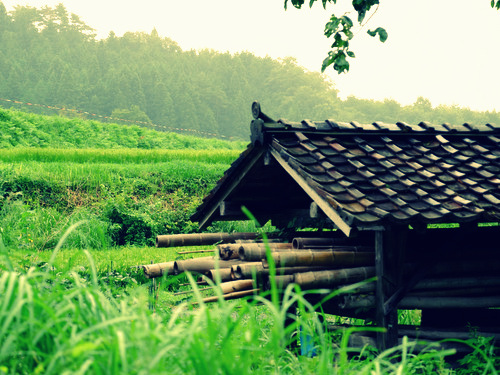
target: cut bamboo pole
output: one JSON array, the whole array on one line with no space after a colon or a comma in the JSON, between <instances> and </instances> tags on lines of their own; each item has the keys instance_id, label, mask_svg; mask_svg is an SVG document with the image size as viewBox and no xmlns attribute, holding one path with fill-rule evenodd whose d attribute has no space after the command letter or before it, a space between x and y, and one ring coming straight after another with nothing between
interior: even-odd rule
<instances>
[{"instance_id":1,"label":"cut bamboo pole","mask_svg":"<svg viewBox=\"0 0 500 375\"><path fill-rule=\"evenodd\" d=\"M222 294L227 294L236 292L249 289L254 286L253 280L238 280L236 281L232 281L220 283L219 285L210 286L205 288L197 289L200 291L204 291L211 290L218 287L221 289ZM184 294L193 293L195 289L191 290L174 293L175 296Z\"/></svg>"},{"instance_id":2,"label":"cut bamboo pole","mask_svg":"<svg viewBox=\"0 0 500 375\"><path fill-rule=\"evenodd\" d=\"M355 267L357 268L340 269L301 273L295 274L295 282L304 289L326 288L334 286L338 287L339 285L355 283L371 278L375 275L375 267Z\"/></svg>"},{"instance_id":3,"label":"cut bamboo pole","mask_svg":"<svg viewBox=\"0 0 500 375\"><path fill-rule=\"evenodd\" d=\"M240 291L244 290L251 289L254 287L254 281L250 279L247 279L243 280L238 280L226 282L222 283L219 285L222 292L222 294L226 294Z\"/></svg>"},{"instance_id":4,"label":"cut bamboo pole","mask_svg":"<svg viewBox=\"0 0 500 375\"><path fill-rule=\"evenodd\" d=\"M249 262L261 261L262 259L266 258L266 250L268 247L271 252L286 252L291 251L291 244L285 243L278 244L274 243L265 244L261 243L255 243L253 244L246 244L238 249L238 253L240 260L243 260Z\"/></svg>"},{"instance_id":5,"label":"cut bamboo pole","mask_svg":"<svg viewBox=\"0 0 500 375\"><path fill-rule=\"evenodd\" d=\"M333 270L315 271L300 273L296 273L291 275L275 276L276 284L280 287L285 287L291 283L296 283L303 289L308 289L329 288L336 287L340 285L353 283L362 281L372 277L375 275L375 267L356 267L358 268L353 268Z\"/></svg>"},{"instance_id":6,"label":"cut bamboo pole","mask_svg":"<svg viewBox=\"0 0 500 375\"><path fill-rule=\"evenodd\" d=\"M261 262L250 262L244 263L237 265L232 265L231 269L234 279L244 279L251 278L255 275L262 275L264 268Z\"/></svg>"},{"instance_id":7,"label":"cut bamboo pole","mask_svg":"<svg viewBox=\"0 0 500 375\"><path fill-rule=\"evenodd\" d=\"M236 260L230 260L226 261L217 259L213 257L201 257L199 258L190 259L184 260L179 260L174 262L174 273L177 274L188 271L205 274L209 272L210 270L218 268L220 269L225 268L229 268L233 265L241 263L240 261Z\"/></svg>"},{"instance_id":8,"label":"cut bamboo pole","mask_svg":"<svg viewBox=\"0 0 500 375\"><path fill-rule=\"evenodd\" d=\"M189 251L178 251L177 254L181 255L197 253L212 253L216 250L191 250Z\"/></svg>"},{"instance_id":9,"label":"cut bamboo pole","mask_svg":"<svg viewBox=\"0 0 500 375\"><path fill-rule=\"evenodd\" d=\"M266 246L269 246L272 251L291 248L291 244L287 243L277 243L273 242L268 245L261 243L251 242L253 243L245 243L225 244L217 245L219 256L222 259L236 259L240 257L240 252L245 253L245 250L251 251L255 251L257 250L265 256L265 252Z\"/></svg>"},{"instance_id":10,"label":"cut bamboo pole","mask_svg":"<svg viewBox=\"0 0 500 375\"><path fill-rule=\"evenodd\" d=\"M237 259L239 258L238 251L242 244L238 243L236 244L225 244L217 245L218 252L220 259L228 260L231 259Z\"/></svg>"},{"instance_id":11,"label":"cut bamboo pole","mask_svg":"<svg viewBox=\"0 0 500 375\"><path fill-rule=\"evenodd\" d=\"M296 250L298 251L280 252L275 252L271 253L273 259L276 267L314 266L321 266L325 267L329 266L337 268L346 267L350 267L369 266L374 264L374 253L368 252L338 251L330 251L319 250L315 251L311 250ZM268 261L264 260L263 263L265 268Z\"/></svg>"},{"instance_id":12,"label":"cut bamboo pole","mask_svg":"<svg viewBox=\"0 0 500 375\"><path fill-rule=\"evenodd\" d=\"M213 281L217 281L217 274L219 274L220 280L221 281L223 282L232 280L232 268L220 268L218 269L212 269L207 272L207 276Z\"/></svg>"},{"instance_id":13,"label":"cut bamboo pole","mask_svg":"<svg viewBox=\"0 0 500 375\"><path fill-rule=\"evenodd\" d=\"M143 270L146 277L150 279L163 276L165 274L174 274L174 263L173 261L171 262L167 262L152 264L142 265L140 266Z\"/></svg>"},{"instance_id":14,"label":"cut bamboo pole","mask_svg":"<svg viewBox=\"0 0 500 375\"><path fill-rule=\"evenodd\" d=\"M260 288L256 288L254 289L244 290L242 291L225 294L221 297L225 300L237 299L240 298L248 296L254 295L260 292ZM218 296L211 296L213 297L208 297L203 299L204 304L205 303L216 302L220 299L219 298Z\"/></svg>"},{"instance_id":15,"label":"cut bamboo pole","mask_svg":"<svg viewBox=\"0 0 500 375\"><path fill-rule=\"evenodd\" d=\"M251 278L255 275L257 278L268 277L269 275L269 268L264 268L262 262L251 262L238 265L232 266L232 270L233 278L238 279L244 279ZM325 270L325 267L318 267L300 266L298 267L292 267L276 268L276 275L286 275L303 272Z\"/></svg>"},{"instance_id":16,"label":"cut bamboo pole","mask_svg":"<svg viewBox=\"0 0 500 375\"><path fill-rule=\"evenodd\" d=\"M295 237L292 241L292 245L293 249L300 249L323 248L331 248L340 246L344 246L354 248L349 251L374 251L373 247L365 246L348 246L349 241L347 238L335 237ZM359 250L354 250L355 247Z\"/></svg>"},{"instance_id":17,"label":"cut bamboo pole","mask_svg":"<svg viewBox=\"0 0 500 375\"><path fill-rule=\"evenodd\" d=\"M203 233L185 234L163 235L156 236L156 247L171 247L194 246L213 245L220 242L232 242L241 239L245 240L258 238L261 234L257 233L248 233L245 232L241 233Z\"/></svg>"}]
</instances>

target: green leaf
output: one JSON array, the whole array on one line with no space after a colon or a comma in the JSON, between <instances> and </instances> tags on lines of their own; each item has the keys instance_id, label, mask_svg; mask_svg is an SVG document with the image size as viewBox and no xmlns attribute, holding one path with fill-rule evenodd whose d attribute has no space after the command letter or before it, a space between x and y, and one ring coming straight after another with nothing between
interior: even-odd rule
<instances>
[{"instance_id":1,"label":"green leaf","mask_svg":"<svg viewBox=\"0 0 500 375\"><path fill-rule=\"evenodd\" d=\"M300 9L302 8L300 7L304 4L304 0L290 0L291 1L292 4L295 8ZM290 1L288 0L285 0L284 3L284 9L287 10L288 1Z\"/></svg>"},{"instance_id":2,"label":"green leaf","mask_svg":"<svg viewBox=\"0 0 500 375\"><path fill-rule=\"evenodd\" d=\"M362 11L358 12L358 22L360 25L363 21L365 17L366 13L365 11Z\"/></svg>"},{"instance_id":3,"label":"green leaf","mask_svg":"<svg viewBox=\"0 0 500 375\"><path fill-rule=\"evenodd\" d=\"M372 30L368 30L367 32L370 36L374 37L378 34L381 42L385 42L387 40L388 36L387 32L384 28L380 27L376 28L378 29Z\"/></svg>"},{"instance_id":4,"label":"green leaf","mask_svg":"<svg viewBox=\"0 0 500 375\"><path fill-rule=\"evenodd\" d=\"M352 58L355 58L355 56L354 52L350 51L346 51L347 55Z\"/></svg>"},{"instance_id":5,"label":"green leaf","mask_svg":"<svg viewBox=\"0 0 500 375\"><path fill-rule=\"evenodd\" d=\"M382 28L378 28L380 29L379 34L380 41L383 43L387 40L388 36L388 34L386 30Z\"/></svg>"},{"instance_id":6,"label":"green leaf","mask_svg":"<svg viewBox=\"0 0 500 375\"><path fill-rule=\"evenodd\" d=\"M353 23L351 19L347 16L342 16L341 19L341 21L344 27L351 28L353 25Z\"/></svg>"},{"instance_id":7,"label":"green leaf","mask_svg":"<svg viewBox=\"0 0 500 375\"><path fill-rule=\"evenodd\" d=\"M326 57L323 61L321 69L321 72L324 72L328 66L329 66L334 62L333 51L331 51L328 53L328 57Z\"/></svg>"},{"instance_id":8,"label":"green leaf","mask_svg":"<svg viewBox=\"0 0 500 375\"><path fill-rule=\"evenodd\" d=\"M349 41L342 38L341 32L337 32L334 37L334 42L331 46L332 49L336 49L335 48L339 49L343 49L348 47L349 45Z\"/></svg>"},{"instance_id":9,"label":"green leaf","mask_svg":"<svg viewBox=\"0 0 500 375\"><path fill-rule=\"evenodd\" d=\"M349 63L346 59L346 55L342 52L338 52L333 68L340 74L349 70Z\"/></svg>"},{"instance_id":10,"label":"green leaf","mask_svg":"<svg viewBox=\"0 0 500 375\"><path fill-rule=\"evenodd\" d=\"M329 22L325 25L325 29L324 34L325 36L329 37L335 33L336 33L339 27L340 21L340 19L336 17L336 16L332 14L332 15Z\"/></svg>"}]
</instances>

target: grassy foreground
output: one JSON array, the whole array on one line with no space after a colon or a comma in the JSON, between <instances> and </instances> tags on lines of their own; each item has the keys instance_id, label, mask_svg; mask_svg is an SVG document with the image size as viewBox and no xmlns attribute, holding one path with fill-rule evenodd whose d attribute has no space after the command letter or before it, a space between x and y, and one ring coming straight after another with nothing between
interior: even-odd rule
<instances>
[{"instance_id":1,"label":"grassy foreground","mask_svg":"<svg viewBox=\"0 0 500 375\"><path fill-rule=\"evenodd\" d=\"M209 305L191 303L201 300L203 293L197 290L192 277L187 278L195 292L191 299L172 295L182 280L177 277L163 277L154 295L148 294L148 284L132 266L152 261L164 261L180 258L175 249L163 249L131 247L96 251L62 249L60 242L54 251L28 255L18 251L8 250L0 244L0 256L4 271L0 273L0 374L119 374L123 373L140 374L305 374L496 374L500 359L495 356L490 342L480 338L469 341L477 349L462 361L462 368L452 369L447 362L454 351L439 351L432 345L416 348L416 342L404 341L400 347L380 353L367 347L354 351L346 346L350 331L342 335L329 332L298 291L289 288L279 303L271 302L272 298L259 297L252 301L222 301ZM315 356L300 355L300 350L287 347L292 330L307 333L314 343ZM300 309L296 323L285 328L288 307L298 301Z\"/></svg>"}]
</instances>

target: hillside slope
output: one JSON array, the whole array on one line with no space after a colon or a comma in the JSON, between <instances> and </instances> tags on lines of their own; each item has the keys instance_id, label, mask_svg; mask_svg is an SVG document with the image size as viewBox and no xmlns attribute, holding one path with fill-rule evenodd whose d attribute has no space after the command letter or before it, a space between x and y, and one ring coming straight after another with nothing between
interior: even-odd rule
<instances>
[{"instance_id":1,"label":"hillside slope","mask_svg":"<svg viewBox=\"0 0 500 375\"><path fill-rule=\"evenodd\" d=\"M246 143L242 141L229 141L212 138L203 138L168 132L163 132L132 125L125 125L86 120L76 118L70 119L57 116L48 116L32 114L13 110L0 109L0 148L23 147L80 148L104 148L108 149L125 148L156 149L226 149L231 150L242 149Z\"/></svg>"}]
</instances>

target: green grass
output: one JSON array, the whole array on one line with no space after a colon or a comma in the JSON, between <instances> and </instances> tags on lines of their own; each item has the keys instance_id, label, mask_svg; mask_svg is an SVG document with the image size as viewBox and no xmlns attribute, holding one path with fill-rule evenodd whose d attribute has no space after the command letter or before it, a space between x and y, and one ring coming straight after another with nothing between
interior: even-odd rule
<instances>
[{"instance_id":1,"label":"green grass","mask_svg":"<svg viewBox=\"0 0 500 375\"><path fill-rule=\"evenodd\" d=\"M69 248L105 248L112 245L135 244L153 244L156 235L161 234L195 231L196 226L189 222L189 217L228 167L231 160L237 157L239 151L229 150L156 150L118 149L114 150L15 148L0 153L0 234L4 231L4 241L7 246L34 250L51 249L66 228L77 221L84 220L85 224L79 227L67 242Z\"/></svg>"},{"instance_id":2,"label":"green grass","mask_svg":"<svg viewBox=\"0 0 500 375\"><path fill-rule=\"evenodd\" d=\"M15 147L92 148L114 149L121 148L150 149L242 149L247 142L222 140L213 138L202 138L168 132L161 132L133 125L122 125L75 118L70 119L62 117L37 115L13 110L7 110L0 108L0 150Z\"/></svg>"},{"instance_id":3,"label":"green grass","mask_svg":"<svg viewBox=\"0 0 500 375\"><path fill-rule=\"evenodd\" d=\"M161 149L147 150L127 148L117 149L67 149L22 147L18 148L3 149L0 154L0 161L6 163L34 162L55 163L59 162L68 163L92 163L115 164L151 164L162 163L181 160L185 162L196 162L226 164L232 163L238 156L242 150L238 149L231 150L223 148L204 150L180 149L182 150Z\"/></svg>"},{"instance_id":4,"label":"green grass","mask_svg":"<svg viewBox=\"0 0 500 375\"><path fill-rule=\"evenodd\" d=\"M172 374L305 374L432 374L481 373L494 374L495 357L488 353L490 346L483 341L462 372L453 371L444 361L453 351L436 351L432 344L417 351L414 343L405 340L401 346L381 353L365 348L353 351L346 346L350 330L343 337L329 333L304 300L292 290L288 290L278 306L259 296L255 301L221 302L209 305L199 304L195 307L185 302L168 309L157 308L154 313L147 308L150 299L145 286L129 287L126 294L115 295L108 284L99 284L99 262L94 263L94 258L100 255L106 261L128 263L132 260L146 259L154 254L138 254L142 249L129 248L122 257L114 251L105 255L99 252L73 254L75 263L87 270L88 278L83 278L76 270L55 272L50 268L31 268L24 272L3 271L0 275L0 374L63 374L78 373L111 374L125 373ZM287 347L289 335L299 327L310 335L318 355L311 358L297 354L296 350ZM288 307L296 300L302 307L297 322L286 329L284 325ZM55 258L54 266L62 266L72 253L61 251ZM195 293L194 299L199 301L201 294ZM172 255L170 249L165 255Z\"/></svg>"},{"instance_id":5,"label":"green grass","mask_svg":"<svg viewBox=\"0 0 500 375\"><path fill-rule=\"evenodd\" d=\"M227 164L221 163L198 161L192 161L181 159L152 163L80 163L68 161L52 162L48 163L36 161L30 161L10 163L0 163L0 190L12 191L16 188L25 191L38 188L37 195L48 189L63 193L67 188L77 191L84 191L99 194L100 190L115 191L129 191L133 194L135 188L137 193L148 194L152 195L160 191L175 191L178 187L191 188L190 190L198 190L218 180L227 168Z\"/></svg>"},{"instance_id":6,"label":"green grass","mask_svg":"<svg viewBox=\"0 0 500 375\"><path fill-rule=\"evenodd\" d=\"M193 295L173 296L180 283L193 278L169 276L156 280L157 289L152 296L148 292L148 282L134 266L194 256L176 254L180 248L124 247L102 250L83 250L63 249L61 240L53 252L29 252L4 248L0 241L0 262L5 270L0 273L0 373L42 373L46 374L83 373L107 374L126 373L151 373L204 374L208 372L227 374L308 374L495 374L499 360L490 341L480 337L467 341L475 350L462 360L463 368L453 370L446 361L453 351L436 350L436 345L404 341L401 346L379 353L372 348L353 349L347 347L348 338L356 329L340 334L327 331L319 316L298 291L290 287L275 304L267 298L259 297L252 301L221 301L206 306L200 299L211 292L199 292L193 283L186 289L194 289ZM308 334L317 354L312 358L300 355L300 348L289 347L293 332L299 330ZM297 320L292 325L284 327L290 306L296 303L300 306ZM64 241L77 229L75 225L61 236ZM409 312L405 318L414 319ZM148 309L152 302L155 311Z\"/></svg>"}]
</instances>

